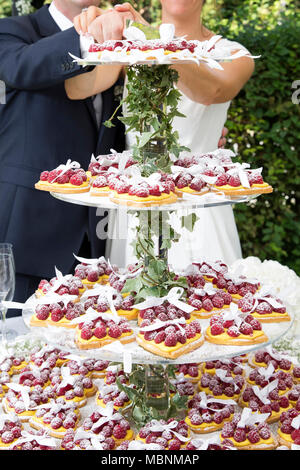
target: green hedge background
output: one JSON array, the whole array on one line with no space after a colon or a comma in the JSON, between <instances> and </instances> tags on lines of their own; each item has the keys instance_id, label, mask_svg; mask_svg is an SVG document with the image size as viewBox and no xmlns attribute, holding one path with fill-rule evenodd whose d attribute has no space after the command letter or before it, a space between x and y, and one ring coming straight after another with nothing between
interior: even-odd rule
<instances>
[{"instance_id":1,"label":"green hedge background","mask_svg":"<svg viewBox=\"0 0 300 470\"><path fill-rule=\"evenodd\" d=\"M256 61L255 73L245 87L233 101L229 113L227 124L229 131L227 148L237 144L241 160L247 161L255 167L264 166L264 178L275 188L272 195L262 196L249 205L237 205L235 211L244 257L253 255L263 259L274 259L292 268L300 275L300 212L298 204L300 195L300 90L300 57L300 12L299 3L288 0L223 0L207 0L202 17L204 24L213 31L227 38L239 41L254 54L262 57ZM160 0L138 0L132 2L150 22L157 23L160 17ZM0 0L0 17L10 15L11 8L10 0ZM23 8L26 0L18 0ZM122 3L118 0L110 3Z\"/></svg>"}]
</instances>

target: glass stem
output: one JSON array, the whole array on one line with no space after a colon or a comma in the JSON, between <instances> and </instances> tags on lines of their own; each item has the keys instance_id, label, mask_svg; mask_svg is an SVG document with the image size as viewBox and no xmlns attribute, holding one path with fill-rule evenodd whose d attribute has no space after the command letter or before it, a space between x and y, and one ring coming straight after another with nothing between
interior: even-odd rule
<instances>
[{"instance_id":1,"label":"glass stem","mask_svg":"<svg viewBox=\"0 0 300 470\"><path fill-rule=\"evenodd\" d=\"M6 347L6 309L2 306L0 304L1 318L1 336L2 346L5 347Z\"/></svg>"}]
</instances>

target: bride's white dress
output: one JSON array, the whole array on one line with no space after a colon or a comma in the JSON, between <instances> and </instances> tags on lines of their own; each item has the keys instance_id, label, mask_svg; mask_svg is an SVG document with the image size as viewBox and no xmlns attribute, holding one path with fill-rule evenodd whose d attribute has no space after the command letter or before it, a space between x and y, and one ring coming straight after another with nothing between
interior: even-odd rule
<instances>
[{"instance_id":1,"label":"bride's white dress","mask_svg":"<svg viewBox=\"0 0 300 470\"><path fill-rule=\"evenodd\" d=\"M179 241L175 243L169 251L169 264L176 270L182 270L183 266L188 266L191 262L198 261L203 258L214 261L220 259L230 265L242 256L241 248L232 206L220 206L216 207L197 209L196 213L199 218L195 225L192 233L185 229L181 230L178 222L178 230L182 233ZM179 111L184 114L187 118L175 118L173 127L179 132L180 143L190 149L192 153L198 154L216 150L225 123L230 102L206 106L192 101L183 94L179 106ZM127 240L114 239L108 244L107 257L115 264L124 267L131 263L136 261L133 255L131 243L134 237L134 230L129 228ZM134 134L127 134L127 148L131 147L134 140ZM220 42L224 41L231 46L236 44L236 50L244 47L222 38ZM115 214L110 216L110 224L116 223ZM134 227L135 219L130 218L129 227Z\"/></svg>"}]
</instances>

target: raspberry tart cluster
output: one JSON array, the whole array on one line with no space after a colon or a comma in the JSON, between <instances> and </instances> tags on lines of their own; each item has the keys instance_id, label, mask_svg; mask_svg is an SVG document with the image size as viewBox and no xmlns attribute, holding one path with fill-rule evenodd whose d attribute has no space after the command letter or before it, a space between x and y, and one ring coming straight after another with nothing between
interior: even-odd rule
<instances>
[{"instance_id":1,"label":"raspberry tart cluster","mask_svg":"<svg viewBox=\"0 0 300 470\"><path fill-rule=\"evenodd\" d=\"M40 190L47 191L67 193L71 194L74 193L88 192L90 189L88 176L84 169L80 168L80 165L75 162L70 165L68 161L66 165L62 165L50 171L47 170L42 172L40 175L40 180L35 184L35 188Z\"/></svg>"},{"instance_id":2,"label":"raspberry tart cluster","mask_svg":"<svg viewBox=\"0 0 300 470\"><path fill-rule=\"evenodd\" d=\"M149 351L160 356L168 358L176 358L182 354L189 352L199 347L203 344L204 340L201 330L200 324L196 319L189 323L183 318L174 321L179 323L171 324L167 320L166 322L145 320L141 323L140 329L136 339L140 346Z\"/></svg>"}]
</instances>

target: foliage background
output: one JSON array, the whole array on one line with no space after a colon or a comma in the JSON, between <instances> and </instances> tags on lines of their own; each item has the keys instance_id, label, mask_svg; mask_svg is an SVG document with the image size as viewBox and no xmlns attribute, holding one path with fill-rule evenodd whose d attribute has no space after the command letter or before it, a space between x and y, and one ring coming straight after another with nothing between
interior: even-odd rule
<instances>
[{"instance_id":1,"label":"foliage background","mask_svg":"<svg viewBox=\"0 0 300 470\"><path fill-rule=\"evenodd\" d=\"M257 62L254 75L237 97L232 101L226 125L229 129L228 147L236 147L243 160L256 167L264 166L264 177L274 188L274 194L258 198L250 205L237 205L235 212L244 256L257 256L261 259L274 259L293 268L300 276L300 212L299 208L300 184L300 105L292 103L292 94L296 91L292 87L293 82L299 79L298 89L300 89L300 62L299 58L300 34L300 1L284 0L207 0L202 17L204 24L216 33L228 38L239 41L253 53L262 56ZM144 16L149 22L158 23L160 16L160 0L136 0L131 2ZM11 0L0 0L0 17L11 15ZM18 0L19 4L24 7L26 0ZM118 0L110 3L122 3Z\"/></svg>"}]
</instances>

